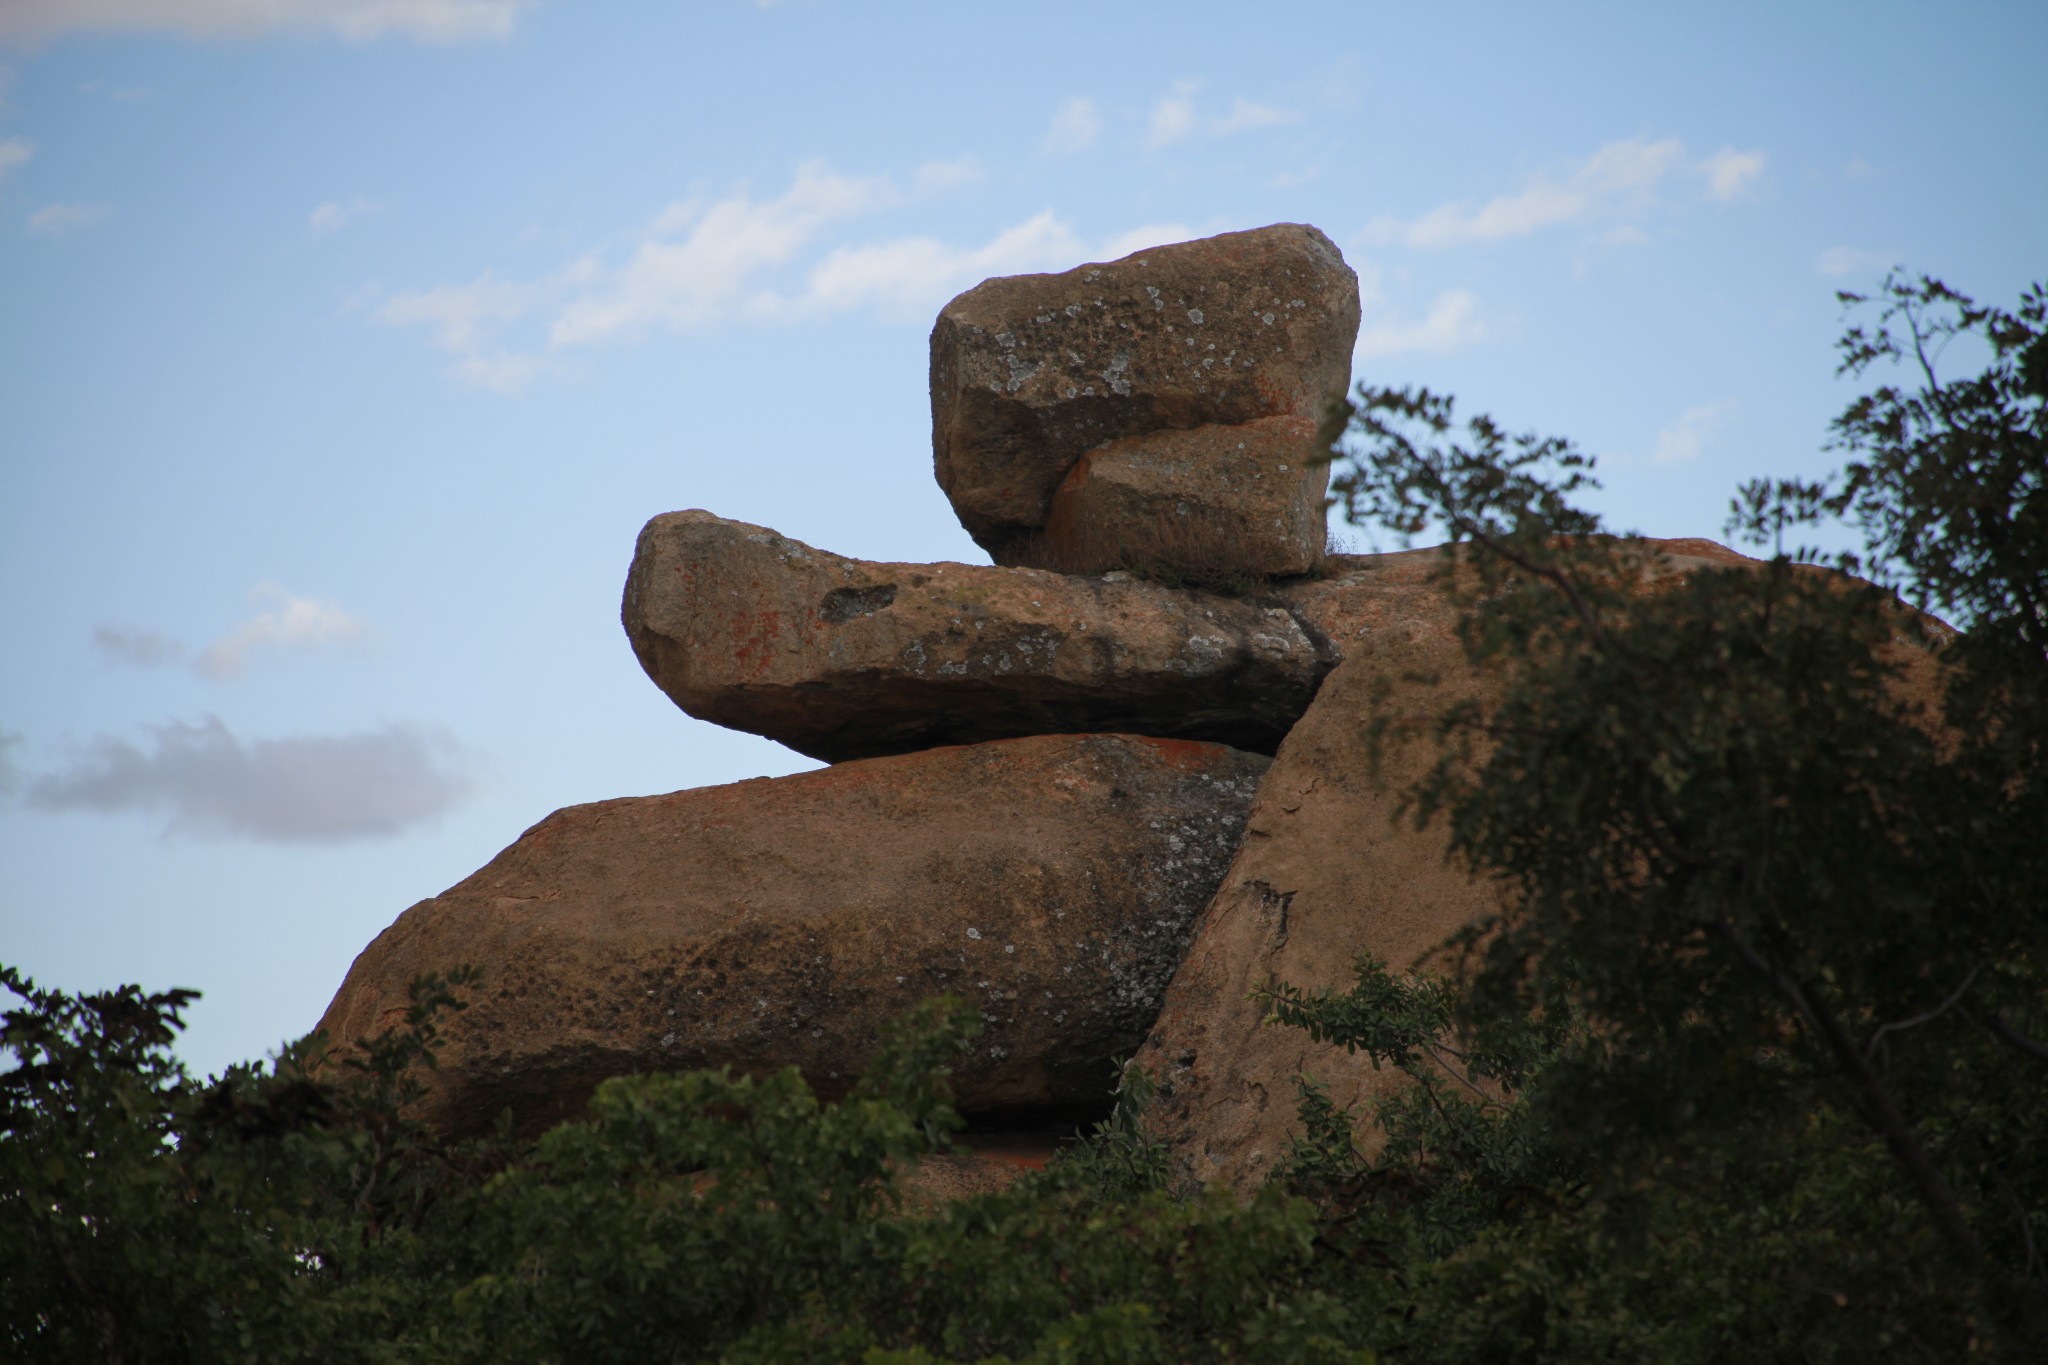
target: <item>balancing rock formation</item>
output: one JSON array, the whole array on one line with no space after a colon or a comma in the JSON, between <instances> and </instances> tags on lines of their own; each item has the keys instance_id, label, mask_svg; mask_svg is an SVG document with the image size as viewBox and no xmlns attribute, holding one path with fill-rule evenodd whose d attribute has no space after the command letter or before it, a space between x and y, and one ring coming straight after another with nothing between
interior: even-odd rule
<instances>
[{"instance_id":1,"label":"balancing rock formation","mask_svg":"<svg viewBox=\"0 0 2048 1365\"><path fill-rule=\"evenodd\" d=\"M1248 1188L1283 1154L1299 1071L1318 1073L1341 1104L1387 1083L1359 1060L1264 1024L1247 992L1274 979L1341 987L1358 952L1413 963L1490 905L1486 891L1444 864L1442 835L1397 824L1363 757L1363 726L1375 675L1431 669L1444 695L1485 684L1465 674L1451 610L1427 573L1433 553L1324 557L1322 452L1345 390L1359 313L1356 278L1320 231L1286 224L1151 250L1056 275L989 280L946 305L930 345L935 471L963 523L997 565L861 563L701 510L654 516L640 535L626 583L621 622L645 673L688 714L769 737L833 765L812 773L570 807L546 818L472 877L406 911L359 955L320 1024L341 1048L402 1020L413 976L475 962L485 978L469 1009L449 1019L422 1113L451 1132L477 1131L506 1109L527 1133L576 1113L602 1078L649 1069L799 1067L824 1095L842 1092L868 1059L877 1028L925 996L949 990L978 1004L987 1029L953 1075L961 1109L999 1144L1106 1107L1116 1059L1133 1054L1162 1081L1151 1122L1190 1173ZM933 1163L939 1196L996 1178L959 1161ZM1394 704L1432 705L1419 685Z\"/></svg>"},{"instance_id":2,"label":"balancing rock formation","mask_svg":"<svg viewBox=\"0 0 2048 1365\"><path fill-rule=\"evenodd\" d=\"M1286 224L1146 251L1057 275L992 278L942 309L931 342L935 472L964 526L998 563L1087 572L1160 566L1207 571L1238 564L1262 575L1304 574L1323 553L1322 496L1327 474L1316 433L1344 400L1359 319L1357 279L1328 238L1312 227Z\"/></svg>"}]
</instances>

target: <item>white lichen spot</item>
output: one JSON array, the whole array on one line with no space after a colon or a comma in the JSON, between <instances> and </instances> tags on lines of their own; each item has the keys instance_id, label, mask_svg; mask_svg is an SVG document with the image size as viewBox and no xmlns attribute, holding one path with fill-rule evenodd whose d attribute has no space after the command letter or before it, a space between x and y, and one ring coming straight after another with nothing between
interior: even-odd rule
<instances>
[{"instance_id":1,"label":"white lichen spot","mask_svg":"<svg viewBox=\"0 0 2048 1365\"><path fill-rule=\"evenodd\" d=\"M977 927L970 927L965 930L967 938L974 940L978 940L982 937L981 932Z\"/></svg>"}]
</instances>

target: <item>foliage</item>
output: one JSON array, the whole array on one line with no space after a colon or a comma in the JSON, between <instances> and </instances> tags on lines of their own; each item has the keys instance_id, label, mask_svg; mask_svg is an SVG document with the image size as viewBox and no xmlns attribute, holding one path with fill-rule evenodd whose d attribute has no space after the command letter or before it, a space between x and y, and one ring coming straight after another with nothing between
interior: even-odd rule
<instances>
[{"instance_id":1,"label":"foliage","mask_svg":"<svg viewBox=\"0 0 2048 1365\"><path fill-rule=\"evenodd\" d=\"M1592 462L1564 442L1509 435L1482 417L1458 430L1450 400L1410 390L1361 391L1354 448L1334 486L1349 512L1410 534L1435 525L1450 533L1442 581L1462 605L1461 641L1491 688L1420 725L1387 714L1373 724L1377 746L1431 745L1429 773L1406 794L1416 821L1443 820L1454 856L1500 886L1506 909L1470 941L1478 957L1457 997L1457 1025L1478 1035L1580 1012L1584 1030L1521 1085L1521 1100L1551 1169L1581 1173L1581 1187L1555 1183L1541 1216L1498 1220L1416 1279L1416 1321L1433 1333L1426 1359L1952 1358L1973 1350L2017 1356L2048 1346L2048 1048L2048 849L2048 768L2041 762L2048 706L2048 419L2043 416L2043 291L2030 291L2016 314L1980 307L1934 281L1892 281L1876 329L1852 328L1842 343L1845 373L1909 353L1923 368L1919 392L1879 387L1836 423L1838 445L1860 456L1833 483L1752 485L1736 500L1736 525L1761 538L1840 515L1865 532L1867 584L1821 572L1792 557L1676 570L1640 539L1608 536L1572 496L1591 485ZM1343 1042L1385 1047L1348 1009L1388 1021L1365 976L1351 1000L1298 1009ZM1988 344L1991 365L1975 379L1944 382L1932 365L1936 344L1970 333ZM1961 616L1961 633L1903 608L1891 586ZM1412 1154L1395 1144L1381 1165L1414 1171Z\"/></svg>"},{"instance_id":2,"label":"foliage","mask_svg":"<svg viewBox=\"0 0 2048 1365\"><path fill-rule=\"evenodd\" d=\"M933 1209L906 1204L901 1175L961 1127L946 1089L946 1062L980 1025L953 999L929 1002L887 1037L865 1076L841 1103L821 1104L794 1070L756 1078L717 1072L613 1078L598 1089L585 1119L556 1127L536 1143L446 1147L404 1117L432 1055L438 1018L475 974L422 980L407 1024L322 1067L311 1046L197 1086L166 1051L191 992L64 996L1 969L0 981L23 998L0 1035L18 1065L4 1075L5 1127L0 1132L0 1337L8 1359L66 1361L364 1360L369 1361L1158 1361L1234 1357L1287 1362L1366 1362L1359 1315L1318 1283L1312 1210L1275 1192L1249 1203L1167 1190L1163 1155L1136 1127L1146 1085L1132 1072L1121 1108L1068 1160L1003 1192Z\"/></svg>"}]
</instances>

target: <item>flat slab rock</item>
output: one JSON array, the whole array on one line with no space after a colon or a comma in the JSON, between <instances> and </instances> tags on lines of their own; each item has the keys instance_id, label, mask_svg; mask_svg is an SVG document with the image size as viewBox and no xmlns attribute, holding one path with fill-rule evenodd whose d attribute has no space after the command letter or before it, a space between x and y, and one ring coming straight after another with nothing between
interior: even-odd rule
<instances>
[{"instance_id":1,"label":"flat slab rock","mask_svg":"<svg viewBox=\"0 0 2048 1365\"><path fill-rule=\"evenodd\" d=\"M1063 273L993 278L949 302L932 332L930 373L935 472L964 526L999 564L1033 564L1054 492L1083 453L1120 438L1209 426L1233 426L1284 415L1319 425L1346 392L1359 318L1358 280L1333 243L1313 226L1281 224L1136 252L1115 262L1085 265Z\"/></svg>"},{"instance_id":2,"label":"flat slab rock","mask_svg":"<svg viewBox=\"0 0 2048 1365\"><path fill-rule=\"evenodd\" d=\"M768 737L814 758L837 761L1018 735L1110 731L1212 741L1269 754L1308 704L1328 665L1315 643L1284 607L1157 585L988 566L870 563L833 555L756 526L688 510L653 518L639 537L622 604L622 622L645 672L687 714Z\"/></svg>"},{"instance_id":3,"label":"flat slab rock","mask_svg":"<svg viewBox=\"0 0 2048 1365\"><path fill-rule=\"evenodd\" d=\"M1034 737L842 764L816 772L567 808L549 816L469 879L407 910L359 955L320 1024L341 1047L401 1020L415 975L474 962L485 979L470 1008L450 1018L423 1117L454 1133L482 1130L507 1106L528 1133L576 1113L600 1080L618 1073L725 1066L756 1074L794 1064L828 1097L844 1089L862 1068L879 1029L923 998L950 991L979 1005L987 1029L953 1078L963 1109L988 1114L1063 1112L1101 1104L1109 1094L1111 1062L1144 1038L1197 913L1220 881L1267 759L1222 746L1111 735Z\"/></svg>"}]
</instances>

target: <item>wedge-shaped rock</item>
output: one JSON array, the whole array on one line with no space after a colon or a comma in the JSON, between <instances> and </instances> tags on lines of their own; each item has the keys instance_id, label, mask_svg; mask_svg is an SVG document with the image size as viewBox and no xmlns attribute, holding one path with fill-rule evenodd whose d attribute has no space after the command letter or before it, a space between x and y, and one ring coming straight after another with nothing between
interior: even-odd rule
<instances>
[{"instance_id":1,"label":"wedge-shaped rock","mask_svg":"<svg viewBox=\"0 0 2048 1365\"><path fill-rule=\"evenodd\" d=\"M759 527L687 510L657 517L642 530L624 593L622 620L644 670L683 710L702 719L773 738L807 755L833 761L1021 735L1113 731L1208 740L1269 754L1307 705L1325 668L1309 638L1285 609L1183 589L986 566L870 563L828 554Z\"/></svg>"},{"instance_id":2,"label":"wedge-shaped rock","mask_svg":"<svg viewBox=\"0 0 2048 1365\"><path fill-rule=\"evenodd\" d=\"M1030 563L1055 490L1084 452L1125 437L1291 415L1319 425L1345 394L1359 318L1357 278L1329 239L1311 226L1279 225L1147 250L1059 274L993 278L949 302L932 332L930 377L936 474L967 531L1001 564Z\"/></svg>"},{"instance_id":3,"label":"wedge-shaped rock","mask_svg":"<svg viewBox=\"0 0 2048 1365\"><path fill-rule=\"evenodd\" d=\"M1128 568L1203 583L1299 576L1322 561L1326 535L1323 499L1329 468L1315 423L1301 417L1276 417L1243 424L1158 432L1123 438L1084 454L1055 491L1042 537L1031 552L1041 566L1075 574Z\"/></svg>"},{"instance_id":4,"label":"wedge-shaped rock","mask_svg":"<svg viewBox=\"0 0 2048 1365\"><path fill-rule=\"evenodd\" d=\"M567 808L549 816L467 881L406 911L358 957L320 1025L341 1047L402 1020L414 976L473 962L485 975L472 1007L449 1019L424 1116L450 1132L478 1131L507 1106L528 1132L577 1112L599 1080L619 1073L725 1066L756 1073L794 1064L827 1096L843 1091L868 1059L879 1028L925 997L950 991L979 1005L987 1028L953 1078L963 1108L988 1115L1072 1112L1107 1098L1111 1060L1142 1040L1186 943L1189 923L1214 890L1236 844L1266 759L1222 746L1106 735L1036 737L851 763L804 774Z\"/></svg>"}]
</instances>

